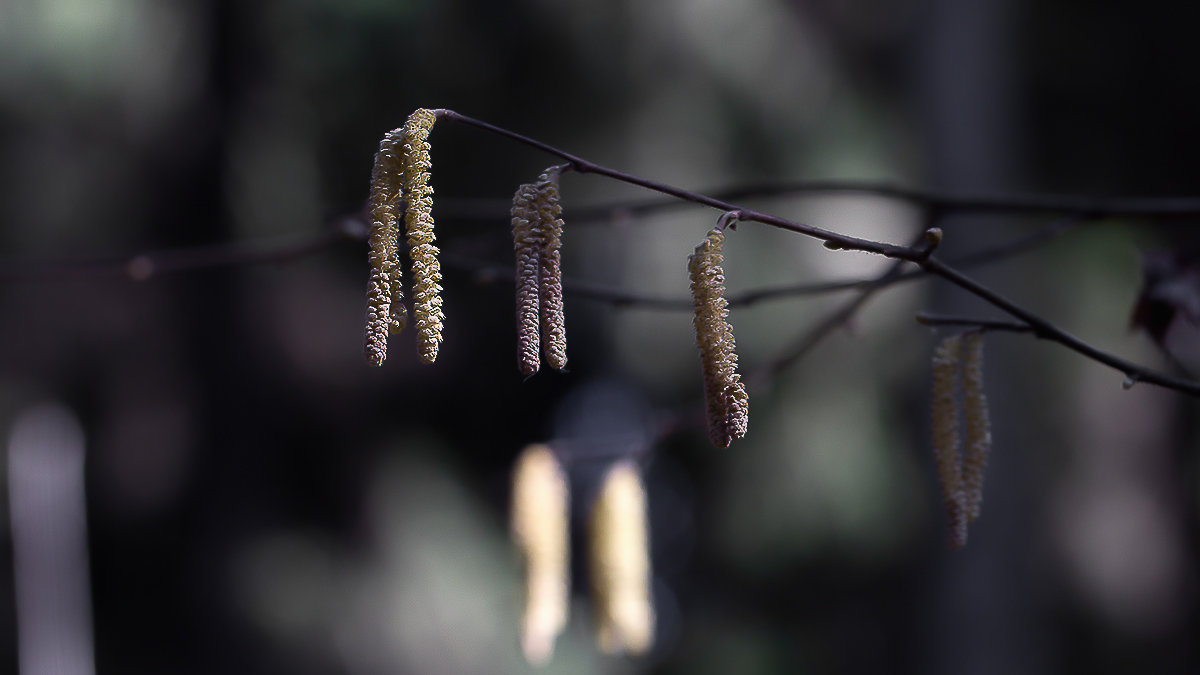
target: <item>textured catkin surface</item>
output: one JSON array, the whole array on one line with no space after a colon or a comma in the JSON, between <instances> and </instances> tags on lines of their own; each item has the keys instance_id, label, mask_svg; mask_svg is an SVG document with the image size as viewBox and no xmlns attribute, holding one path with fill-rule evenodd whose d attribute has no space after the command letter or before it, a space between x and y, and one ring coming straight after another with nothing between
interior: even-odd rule
<instances>
[{"instance_id":1,"label":"textured catkin surface","mask_svg":"<svg viewBox=\"0 0 1200 675\"><path fill-rule=\"evenodd\" d=\"M541 306L539 296L539 253L541 242L537 230L537 212L535 204L538 192L536 186L524 183L515 193L511 213L516 264L515 276L516 296L516 316L518 343L518 364L520 372L528 378L540 369L540 343L539 330Z\"/></svg>"},{"instance_id":2,"label":"textured catkin surface","mask_svg":"<svg viewBox=\"0 0 1200 675\"><path fill-rule=\"evenodd\" d=\"M370 273L365 334L364 355L370 365L381 366L386 357L388 335L396 333L403 329L407 316L402 301L400 270L397 252L399 203L402 197L403 168L400 153L404 130L397 129L386 134L375 157L369 197L370 229L368 238Z\"/></svg>"},{"instance_id":3,"label":"textured catkin surface","mask_svg":"<svg viewBox=\"0 0 1200 675\"><path fill-rule=\"evenodd\" d=\"M538 217L541 242L539 257L540 294L543 352L547 363L550 367L561 370L565 368L567 361L565 319L562 282L561 257L563 223L556 173L546 172L539 177L538 190Z\"/></svg>"},{"instance_id":4,"label":"textured catkin surface","mask_svg":"<svg viewBox=\"0 0 1200 675\"><path fill-rule=\"evenodd\" d=\"M407 208L405 215L406 231L412 265L413 289L413 308L420 360L425 363L434 363L441 342L444 317L442 309L440 264L438 258L439 249L435 246L434 220L432 215L433 189L430 183L431 158L428 137L436 119L435 112L425 109L418 109L412 113L403 128L403 183Z\"/></svg>"},{"instance_id":5,"label":"textured catkin surface","mask_svg":"<svg viewBox=\"0 0 1200 675\"><path fill-rule=\"evenodd\" d=\"M732 329L727 320L727 303L724 297L725 278L722 266L724 233L714 228L689 259L688 266L695 311L693 320L702 364L709 436L714 445L721 448L728 447L733 439L743 437L748 429L748 396L737 372L737 358L735 341Z\"/></svg>"}]
</instances>

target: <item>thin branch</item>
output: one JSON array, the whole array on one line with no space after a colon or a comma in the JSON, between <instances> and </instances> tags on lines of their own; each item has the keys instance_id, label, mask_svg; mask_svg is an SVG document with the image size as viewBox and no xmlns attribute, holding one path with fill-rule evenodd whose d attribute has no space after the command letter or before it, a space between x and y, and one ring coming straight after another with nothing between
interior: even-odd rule
<instances>
[{"instance_id":1,"label":"thin branch","mask_svg":"<svg viewBox=\"0 0 1200 675\"><path fill-rule=\"evenodd\" d=\"M1200 397L1200 382L1175 377L1149 369L1104 351L1069 333L1030 311L1025 309L935 258L931 257L919 264L929 273L940 277L968 291L1030 326L1032 333L1037 337L1055 342L1080 354L1125 374L1128 381L1149 383Z\"/></svg>"},{"instance_id":2,"label":"thin branch","mask_svg":"<svg viewBox=\"0 0 1200 675\"><path fill-rule=\"evenodd\" d=\"M914 249L848 236L752 210L681 188L649 180L594 163L549 145L522 135L445 109L436 111L439 118L462 123L502 136L537 149L566 161L575 172L596 174L674 197L678 199L714 208L726 212L737 212L737 219L743 221L753 221L816 238L825 242L828 247L840 250L854 250L878 254L897 259L916 260L920 253Z\"/></svg>"},{"instance_id":3,"label":"thin branch","mask_svg":"<svg viewBox=\"0 0 1200 675\"><path fill-rule=\"evenodd\" d=\"M933 327L961 327L984 331L999 331L1023 333L1033 333L1033 328L1027 324L1008 321L981 319L960 316L940 315L923 312L918 312L915 316L916 322L922 325Z\"/></svg>"},{"instance_id":4,"label":"thin branch","mask_svg":"<svg viewBox=\"0 0 1200 675\"><path fill-rule=\"evenodd\" d=\"M888 269L861 289L859 293L847 301L820 322L808 330L795 344L780 355L757 368L747 379L747 383L750 387L757 388L763 387L780 373L802 359L834 331L850 321L875 294L895 282L904 275L902 268L906 261L896 260Z\"/></svg>"},{"instance_id":5,"label":"thin branch","mask_svg":"<svg viewBox=\"0 0 1200 675\"><path fill-rule=\"evenodd\" d=\"M856 195L886 199L909 204L929 212L1025 215L1068 215L1087 219L1110 218L1171 218L1200 217L1200 199L1188 197L1134 198L1093 198L1074 195L1038 195L1020 194L966 195L903 187L888 183L851 180L800 180L708 190L701 193L723 202L778 197L826 195ZM616 219L647 214L683 206L678 199L657 199L635 202L623 202L576 207L572 214L573 221L581 223ZM487 220L500 218L508 207L508 201L499 199L454 199L445 201L443 206L451 217L472 220Z\"/></svg>"},{"instance_id":6,"label":"thin branch","mask_svg":"<svg viewBox=\"0 0 1200 675\"><path fill-rule=\"evenodd\" d=\"M851 290L884 287L925 277L925 271L919 268L880 277L819 282L805 282L755 289L726 296L728 307L733 308L748 307L763 301L821 295ZM577 298L607 303L617 307L672 311L694 311L692 299L654 296L576 281L564 281L564 292ZM1086 221L1071 217L1056 221L1030 235L954 258L955 263L967 267L997 262L1034 248L1064 233L1071 228ZM477 282L483 285L499 282L513 283L514 277L511 265L499 266L448 253L443 256L448 265L474 274Z\"/></svg>"},{"instance_id":7,"label":"thin branch","mask_svg":"<svg viewBox=\"0 0 1200 675\"><path fill-rule=\"evenodd\" d=\"M291 262L330 248L345 240L363 240L366 232L354 218L346 218L335 225L308 237L271 244L228 243L155 251L109 258L0 261L0 284L27 281L83 281L101 278L124 279L141 282L173 274L222 267Z\"/></svg>"}]
</instances>

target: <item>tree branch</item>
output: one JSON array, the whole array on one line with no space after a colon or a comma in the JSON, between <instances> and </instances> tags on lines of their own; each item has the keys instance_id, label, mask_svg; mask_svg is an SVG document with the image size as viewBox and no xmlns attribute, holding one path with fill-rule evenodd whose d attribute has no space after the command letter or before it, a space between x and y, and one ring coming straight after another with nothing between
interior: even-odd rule
<instances>
[{"instance_id":1,"label":"tree branch","mask_svg":"<svg viewBox=\"0 0 1200 675\"><path fill-rule=\"evenodd\" d=\"M272 244L225 243L205 246L155 251L115 257L90 259L10 260L0 262L0 284L27 281L84 281L99 278L124 279L141 282L172 274L221 267L291 262L328 249L343 241L366 239L365 225L353 218L344 218L333 226L308 237Z\"/></svg>"},{"instance_id":2,"label":"tree branch","mask_svg":"<svg viewBox=\"0 0 1200 675\"><path fill-rule=\"evenodd\" d=\"M916 260L920 254L914 249L852 237L745 208L677 187L649 180L594 163L549 145L522 135L449 110L436 110L439 119L458 122L490 132L530 146L569 162L571 170L580 173L592 173L664 194L689 202L711 207L724 212L737 212L737 220L758 222L822 240L829 247L841 250L857 250L899 259Z\"/></svg>"}]
</instances>

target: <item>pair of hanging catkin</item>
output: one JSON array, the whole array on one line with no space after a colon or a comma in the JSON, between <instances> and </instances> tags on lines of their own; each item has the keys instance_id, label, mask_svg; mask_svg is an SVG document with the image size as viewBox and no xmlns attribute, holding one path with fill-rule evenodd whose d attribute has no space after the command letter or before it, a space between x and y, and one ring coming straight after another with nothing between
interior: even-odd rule
<instances>
[{"instance_id":1,"label":"pair of hanging catkin","mask_svg":"<svg viewBox=\"0 0 1200 675\"><path fill-rule=\"evenodd\" d=\"M733 439L744 437L748 427L748 395L737 371L737 354L732 328L728 322L728 303L724 297L725 279L723 268L723 252L724 234L721 226L711 230L689 258L688 266L695 313L693 319L703 371L708 431L710 439L715 446L722 448L728 447Z\"/></svg>"},{"instance_id":2,"label":"pair of hanging catkin","mask_svg":"<svg viewBox=\"0 0 1200 675\"><path fill-rule=\"evenodd\" d=\"M945 338L935 350L932 362L932 437L937 470L943 491L943 499L948 521L950 548L959 549L966 545L968 523L977 519L980 514L982 498L982 476L991 444L990 424L983 386L983 336L977 332ZM960 409L966 425L966 450L962 451L959 430Z\"/></svg>"},{"instance_id":3,"label":"pair of hanging catkin","mask_svg":"<svg viewBox=\"0 0 1200 675\"><path fill-rule=\"evenodd\" d=\"M535 183L521 185L514 195L511 211L511 219L516 260L516 304L518 335L518 364L521 374L529 378L540 369L542 354L551 367L562 370L567 363L561 264L562 211L558 188L559 169L551 168L541 174Z\"/></svg>"},{"instance_id":4,"label":"pair of hanging catkin","mask_svg":"<svg viewBox=\"0 0 1200 675\"><path fill-rule=\"evenodd\" d=\"M592 506L589 527L590 568L592 580L592 598L597 625L597 643L604 653L644 653L653 642L654 616L650 590L650 561L648 552L645 491L637 466L631 461L621 461L612 466L606 474L600 492ZM569 491L567 478L552 450L544 445L529 445L519 456L513 476L511 532L525 562L525 602L521 633L521 646L526 659L537 666L547 663L552 655L555 640L566 625L569 601Z\"/></svg>"},{"instance_id":5,"label":"pair of hanging catkin","mask_svg":"<svg viewBox=\"0 0 1200 675\"><path fill-rule=\"evenodd\" d=\"M432 364L436 359L441 341L444 316L442 309L440 268L435 240L432 201L433 188L429 185L431 162L428 136L437 118L436 111L419 108L411 114L403 127L388 132L380 143L372 174L369 202L370 211L368 306L366 318L364 354L369 365L381 366L386 357L388 336L403 330L407 323L407 311L402 303L401 268L398 257L398 227L400 203L404 199L404 217L413 278L413 312L417 329L420 361Z\"/></svg>"}]
</instances>

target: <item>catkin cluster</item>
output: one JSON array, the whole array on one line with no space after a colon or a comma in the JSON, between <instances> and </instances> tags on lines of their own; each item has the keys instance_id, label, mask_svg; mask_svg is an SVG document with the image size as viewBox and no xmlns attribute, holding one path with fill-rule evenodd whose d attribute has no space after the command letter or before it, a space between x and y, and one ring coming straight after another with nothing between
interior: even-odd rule
<instances>
[{"instance_id":1,"label":"catkin cluster","mask_svg":"<svg viewBox=\"0 0 1200 675\"><path fill-rule=\"evenodd\" d=\"M982 476L991 444L990 425L983 385L983 337L977 332L945 338L935 350L932 362L932 435L936 466L943 491L943 499L948 521L950 547L956 550L966 545L967 525L979 516L982 502ZM959 428L960 409L966 426L966 450L964 455Z\"/></svg>"},{"instance_id":2,"label":"catkin cluster","mask_svg":"<svg viewBox=\"0 0 1200 675\"><path fill-rule=\"evenodd\" d=\"M567 480L553 452L545 445L530 445L519 456L513 476L511 528L513 538L525 561L526 591L521 633L522 650L530 663L541 665L547 662L553 653L554 641L566 624L569 598L569 496Z\"/></svg>"},{"instance_id":3,"label":"catkin cluster","mask_svg":"<svg viewBox=\"0 0 1200 675\"><path fill-rule=\"evenodd\" d=\"M535 183L521 185L514 195L511 213L516 264L516 288L518 343L518 364L521 373L527 377L537 372L543 355L551 367L561 370L566 367L566 342L560 249L563 226L557 180L558 170L551 169L542 173Z\"/></svg>"},{"instance_id":4,"label":"catkin cluster","mask_svg":"<svg viewBox=\"0 0 1200 675\"><path fill-rule=\"evenodd\" d=\"M606 653L644 654L653 642L655 618L652 601L645 490L638 467L631 461L621 461L609 467L591 510L587 534L593 607L597 624L596 640L600 649ZM555 640L566 624L569 599L569 521L568 482L554 453L545 445L531 445L522 452L513 475L512 535L525 560L525 607L521 631L522 648L527 660L537 666L546 663L552 654Z\"/></svg>"},{"instance_id":5,"label":"catkin cluster","mask_svg":"<svg viewBox=\"0 0 1200 675\"><path fill-rule=\"evenodd\" d=\"M727 448L733 439L746 435L748 424L748 395L737 371L737 355L733 331L727 320L727 302L724 297L725 279L722 267L724 235L720 228L714 228L689 258L688 265L695 312L693 320L703 371L709 437L716 447Z\"/></svg>"},{"instance_id":6,"label":"catkin cluster","mask_svg":"<svg viewBox=\"0 0 1200 675\"><path fill-rule=\"evenodd\" d=\"M386 357L388 335L400 332L407 324L407 311L402 302L401 268L398 258L399 211L403 200L407 238L413 273L413 309L416 321L421 361L431 364L436 358L443 322L438 249L433 245L432 188L429 184L430 156L427 137L437 117L434 111L419 108L409 118L405 125L386 134L375 157L369 200L370 215L368 305L366 321L364 355L370 365L381 366Z\"/></svg>"}]
</instances>

